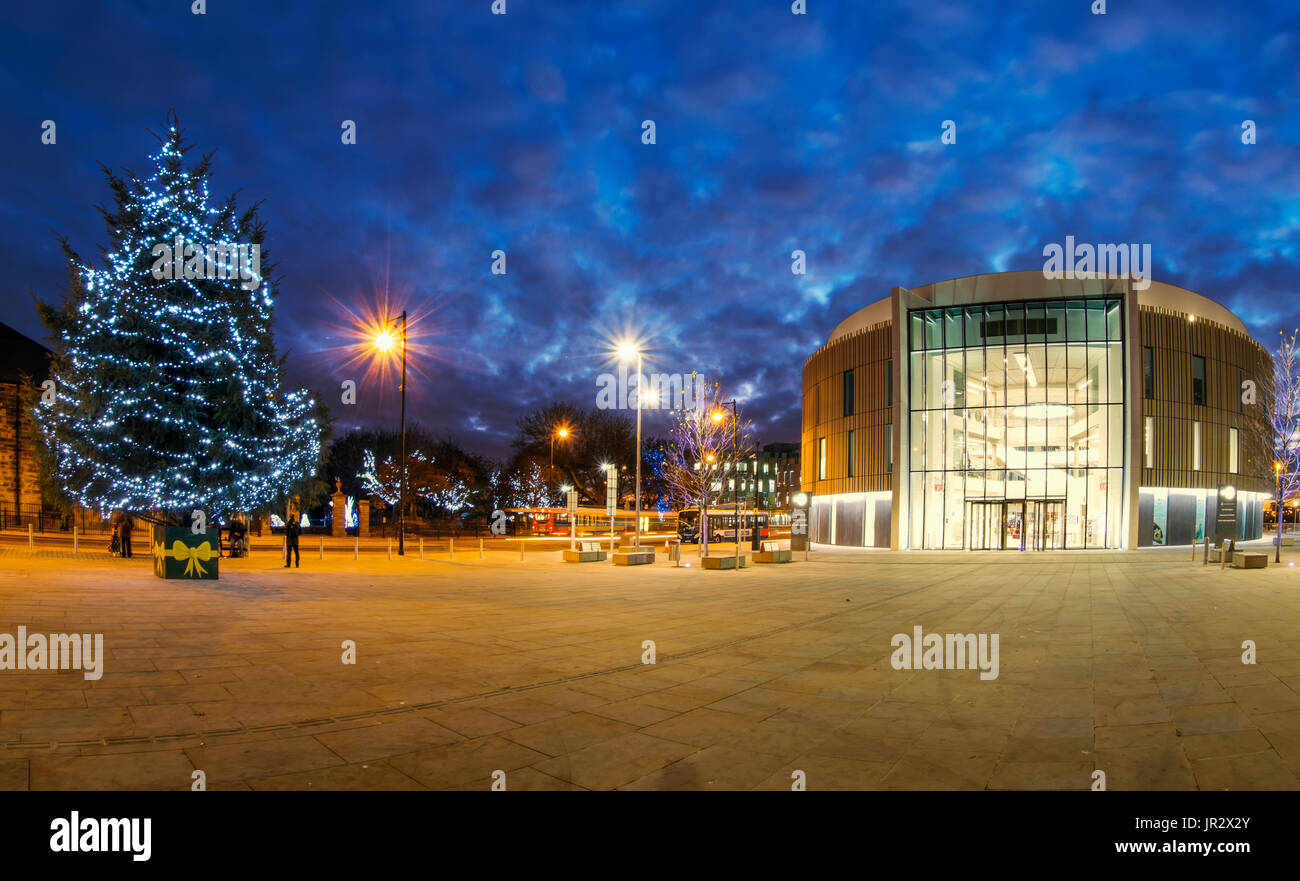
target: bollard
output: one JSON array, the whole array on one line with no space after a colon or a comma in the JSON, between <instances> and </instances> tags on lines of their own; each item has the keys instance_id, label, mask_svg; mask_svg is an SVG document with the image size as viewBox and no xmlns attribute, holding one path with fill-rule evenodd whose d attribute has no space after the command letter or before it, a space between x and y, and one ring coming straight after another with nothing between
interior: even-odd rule
<instances>
[{"instance_id":1,"label":"bollard","mask_svg":"<svg viewBox=\"0 0 1300 881\"><path fill-rule=\"evenodd\" d=\"M359 560L359 539L354 537L354 560Z\"/></svg>"},{"instance_id":2,"label":"bollard","mask_svg":"<svg viewBox=\"0 0 1300 881\"><path fill-rule=\"evenodd\" d=\"M323 555L323 536L319 540L319 558L322 562L324 558Z\"/></svg>"},{"instance_id":3,"label":"bollard","mask_svg":"<svg viewBox=\"0 0 1300 881\"><path fill-rule=\"evenodd\" d=\"M454 538L449 538L449 560L454 561Z\"/></svg>"},{"instance_id":4,"label":"bollard","mask_svg":"<svg viewBox=\"0 0 1300 881\"><path fill-rule=\"evenodd\" d=\"M521 541L520 545L521 555L521 563L525 558L525 542Z\"/></svg>"},{"instance_id":5,"label":"bollard","mask_svg":"<svg viewBox=\"0 0 1300 881\"><path fill-rule=\"evenodd\" d=\"M1196 546L1197 542L1194 536L1192 544L1192 560L1195 561L1195 554Z\"/></svg>"},{"instance_id":6,"label":"bollard","mask_svg":"<svg viewBox=\"0 0 1300 881\"><path fill-rule=\"evenodd\" d=\"M76 526L74 524L73 529L73 551L75 555L78 551L78 531Z\"/></svg>"},{"instance_id":7,"label":"bollard","mask_svg":"<svg viewBox=\"0 0 1300 881\"><path fill-rule=\"evenodd\" d=\"M421 535L419 539L419 559L423 561L424 557L423 540Z\"/></svg>"},{"instance_id":8,"label":"bollard","mask_svg":"<svg viewBox=\"0 0 1300 881\"><path fill-rule=\"evenodd\" d=\"M480 537L479 548L479 559L483 559L484 547L484 540Z\"/></svg>"},{"instance_id":9,"label":"bollard","mask_svg":"<svg viewBox=\"0 0 1300 881\"><path fill-rule=\"evenodd\" d=\"M31 523L29 523L28 531L29 535L29 552L34 552L34 544L33 527Z\"/></svg>"},{"instance_id":10,"label":"bollard","mask_svg":"<svg viewBox=\"0 0 1300 881\"><path fill-rule=\"evenodd\" d=\"M391 562L392 556L392 542L389 538L387 548L388 558Z\"/></svg>"}]
</instances>

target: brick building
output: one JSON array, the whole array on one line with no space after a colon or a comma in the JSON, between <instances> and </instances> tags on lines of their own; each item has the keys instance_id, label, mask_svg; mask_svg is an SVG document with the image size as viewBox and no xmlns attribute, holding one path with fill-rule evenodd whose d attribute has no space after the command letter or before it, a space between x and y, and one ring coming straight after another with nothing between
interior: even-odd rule
<instances>
[{"instance_id":1,"label":"brick building","mask_svg":"<svg viewBox=\"0 0 1300 881\"><path fill-rule=\"evenodd\" d=\"M0 527L11 527L25 523L36 516L42 507L36 456L33 447L35 437L30 415L21 405L21 383L24 373L38 383L48 377L50 351L43 346L0 322Z\"/></svg>"}]
</instances>

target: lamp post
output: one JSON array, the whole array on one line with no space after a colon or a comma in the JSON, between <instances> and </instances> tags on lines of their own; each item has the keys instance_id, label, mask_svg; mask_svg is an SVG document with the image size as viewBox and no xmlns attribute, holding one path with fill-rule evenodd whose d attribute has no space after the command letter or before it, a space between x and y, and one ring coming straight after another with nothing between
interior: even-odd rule
<instances>
[{"instance_id":1,"label":"lamp post","mask_svg":"<svg viewBox=\"0 0 1300 881\"><path fill-rule=\"evenodd\" d=\"M401 379L399 388L401 393L400 416L400 462L399 509L398 525L399 532L398 555L404 555L404 523L407 480L405 410L406 396L407 353L407 312L405 308L396 319L386 318L381 330L375 336L371 344L380 352L390 352L398 342L389 326L400 323L401 369Z\"/></svg>"},{"instance_id":2,"label":"lamp post","mask_svg":"<svg viewBox=\"0 0 1300 881\"><path fill-rule=\"evenodd\" d=\"M1282 462L1276 459L1275 464L1276 492L1277 504L1277 520L1278 526L1277 531L1275 555L1275 563L1280 563L1280 550L1282 542L1284 509L1282 495Z\"/></svg>"},{"instance_id":3,"label":"lamp post","mask_svg":"<svg viewBox=\"0 0 1300 881\"><path fill-rule=\"evenodd\" d=\"M569 436L569 429L565 426L561 426L555 431L551 433L550 442L550 474L552 481L554 478L554 446L556 438L564 440Z\"/></svg>"},{"instance_id":4,"label":"lamp post","mask_svg":"<svg viewBox=\"0 0 1300 881\"><path fill-rule=\"evenodd\" d=\"M636 343L629 340L619 344L618 351L621 358L627 362L635 358L637 372L636 443L635 506L634 550L639 552L641 481L641 459L640 455L641 437L641 415L643 390L642 375L642 354L639 347Z\"/></svg>"},{"instance_id":5,"label":"lamp post","mask_svg":"<svg viewBox=\"0 0 1300 881\"><path fill-rule=\"evenodd\" d=\"M739 508L739 494L740 488L738 452L737 445L738 425L737 402L735 398L725 402L721 402L723 406L730 405L732 409L733 425L732 463L733 469L733 516L735 520L735 555L737 559L736 569L739 570L740 545L741 541L742 521ZM711 417L715 423L721 423L725 417L725 413L721 410L714 410ZM757 518L755 514L755 532L757 525Z\"/></svg>"}]
</instances>

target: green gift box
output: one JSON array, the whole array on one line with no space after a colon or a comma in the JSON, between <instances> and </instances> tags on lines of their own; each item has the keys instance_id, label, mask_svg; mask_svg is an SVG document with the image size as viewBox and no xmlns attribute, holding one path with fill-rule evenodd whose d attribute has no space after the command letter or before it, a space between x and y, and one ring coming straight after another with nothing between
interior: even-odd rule
<instances>
[{"instance_id":1,"label":"green gift box","mask_svg":"<svg viewBox=\"0 0 1300 881\"><path fill-rule=\"evenodd\" d=\"M196 534L190 527L155 524L152 528L152 547L155 575L167 579L218 579L219 533L215 529Z\"/></svg>"}]
</instances>

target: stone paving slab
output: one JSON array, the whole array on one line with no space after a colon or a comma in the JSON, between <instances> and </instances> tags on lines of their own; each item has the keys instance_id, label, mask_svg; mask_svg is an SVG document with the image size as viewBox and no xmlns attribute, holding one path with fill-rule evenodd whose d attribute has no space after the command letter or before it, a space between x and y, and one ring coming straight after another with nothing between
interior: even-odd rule
<instances>
[{"instance_id":1,"label":"stone paving slab","mask_svg":"<svg viewBox=\"0 0 1300 881\"><path fill-rule=\"evenodd\" d=\"M487 789L501 770L508 789L787 789L800 773L809 789L1088 789L1098 768L1112 789L1300 789L1300 601L1299 549L1284 549L1284 565L1249 571L1201 567L1182 552L985 554L818 551L794 565L715 573L658 562L645 567L564 567L558 552L468 554L457 562L333 554L286 571L270 556L224 561L220 581L187 583L153 578L149 562L7 548L0 555L0 633L103 633L103 678L88 681L78 670L0 670L0 789L189 789L193 770L204 770L211 789ZM975 669L894 670L892 637L924 632L999 634L999 676L986 682ZM642 665L643 641L654 640L658 663ZM1256 664L1241 663L1244 640L1255 642ZM343 664L344 640L356 644L356 664Z\"/></svg>"}]
</instances>

